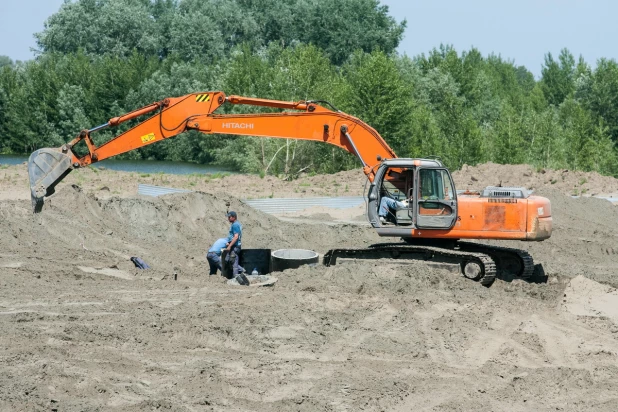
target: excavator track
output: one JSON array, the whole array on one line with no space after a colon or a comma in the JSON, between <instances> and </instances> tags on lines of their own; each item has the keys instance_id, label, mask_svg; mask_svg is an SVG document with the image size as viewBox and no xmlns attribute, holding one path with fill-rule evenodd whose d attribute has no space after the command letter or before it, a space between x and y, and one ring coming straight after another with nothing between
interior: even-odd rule
<instances>
[{"instance_id":1,"label":"excavator track","mask_svg":"<svg viewBox=\"0 0 618 412\"><path fill-rule=\"evenodd\" d=\"M493 283L496 277L496 264L492 257L486 253L429 246L421 246L401 244L386 243L373 245L365 249L331 249L324 255L323 262L325 266L335 265L338 258L355 259L399 259L427 261L456 264L460 264L463 275L488 287Z\"/></svg>"},{"instance_id":2,"label":"excavator track","mask_svg":"<svg viewBox=\"0 0 618 412\"><path fill-rule=\"evenodd\" d=\"M535 265L532 257L527 251L518 249L505 247L488 245L470 242L458 242L458 246L460 250L473 252L484 253L492 257L496 263L498 272L504 275L514 276L525 280L529 280L534 276L535 270Z\"/></svg>"}]
</instances>

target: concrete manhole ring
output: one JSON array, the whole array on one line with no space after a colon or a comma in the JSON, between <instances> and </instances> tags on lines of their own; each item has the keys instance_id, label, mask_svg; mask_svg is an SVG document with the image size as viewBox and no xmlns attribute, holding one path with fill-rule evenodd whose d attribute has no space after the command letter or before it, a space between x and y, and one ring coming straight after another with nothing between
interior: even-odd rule
<instances>
[{"instance_id":1,"label":"concrete manhole ring","mask_svg":"<svg viewBox=\"0 0 618 412\"><path fill-rule=\"evenodd\" d=\"M311 250L299 249L280 249L271 253L273 271L282 271L286 269L293 269L305 265L316 265L319 261L319 256L317 252Z\"/></svg>"}]
</instances>

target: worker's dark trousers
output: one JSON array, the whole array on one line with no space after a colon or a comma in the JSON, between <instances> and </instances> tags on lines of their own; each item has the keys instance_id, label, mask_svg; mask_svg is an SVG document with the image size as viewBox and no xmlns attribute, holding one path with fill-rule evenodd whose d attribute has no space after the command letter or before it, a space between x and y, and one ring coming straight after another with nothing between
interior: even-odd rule
<instances>
[{"instance_id":1,"label":"worker's dark trousers","mask_svg":"<svg viewBox=\"0 0 618 412\"><path fill-rule=\"evenodd\" d=\"M240 272L244 272L245 270L239 264L239 257L241 249L241 247L240 246L236 246L232 248L232 250L227 254L226 258L226 262L231 263L229 262L233 262L233 276L235 276Z\"/></svg>"},{"instance_id":2,"label":"worker's dark trousers","mask_svg":"<svg viewBox=\"0 0 618 412\"><path fill-rule=\"evenodd\" d=\"M221 264L221 259L219 255L216 254L218 253L212 252L208 252L206 256L210 267L210 275L214 275L218 272L216 271L222 269Z\"/></svg>"}]
</instances>

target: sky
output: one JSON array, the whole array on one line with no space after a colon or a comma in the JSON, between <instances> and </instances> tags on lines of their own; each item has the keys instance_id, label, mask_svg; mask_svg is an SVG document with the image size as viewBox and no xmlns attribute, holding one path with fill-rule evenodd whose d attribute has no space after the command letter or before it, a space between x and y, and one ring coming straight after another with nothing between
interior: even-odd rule
<instances>
[{"instance_id":1,"label":"sky","mask_svg":"<svg viewBox=\"0 0 618 412\"><path fill-rule=\"evenodd\" d=\"M412 57L439 47L440 43L453 45L459 53L475 46L484 56L492 53L514 62L516 66L523 65L538 78L541 73L545 55L550 51L555 58L566 47L578 59L580 55L594 68L599 58L618 59L618 23L616 19L618 12L618 3L614 0L523 0L514 1L494 0L421 0L381 0L382 4L389 6L389 14L399 21L407 19L407 29L398 51Z\"/></svg>"},{"instance_id":2,"label":"sky","mask_svg":"<svg viewBox=\"0 0 618 412\"><path fill-rule=\"evenodd\" d=\"M611 0L527 0L510 1L490 0L381 0L382 4L389 6L390 15L398 21L407 19L407 29L397 52L411 57L428 52L442 44L453 45L459 53L475 46L484 56L493 53L518 65L523 65L538 78L544 61L544 57L549 51L556 57L565 46L577 58L581 55L593 68L600 57L618 59L618 24L615 17L618 13L618 2ZM36 47L33 34L43 30L45 20L59 9L64 0L0 0L0 55L6 55L15 60L27 60L33 58L32 48Z\"/></svg>"}]
</instances>

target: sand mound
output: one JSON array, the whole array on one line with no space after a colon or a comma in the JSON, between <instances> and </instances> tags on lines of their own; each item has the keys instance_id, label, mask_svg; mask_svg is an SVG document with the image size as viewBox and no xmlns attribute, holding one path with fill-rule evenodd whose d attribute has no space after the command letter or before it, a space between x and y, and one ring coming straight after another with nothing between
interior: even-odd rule
<instances>
[{"instance_id":1,"label":"sand mound","mask_svg":"<svg viewBox=\"0 0 618 412\"><path fill-rule=\"evenodd\" d=\"M143 197L98 199L95 195L87 194L78 186L66 186L59 189L57 194L47 200L43 212L33 216L27 203L16 201L3 203L0 212L4 218L0 223L0 246L11 255L55 261L60 264L58 271L75 266L102 267L116 266L124 270L130 270L133 264L127 260L132 256L139 256L155 269L170 273L180 270L196 277L207 271L203 257L208 247L218 238L226 235L229 227L226 217L227 210L237 210L245 232L244 247L280 249L289 247L311 249L323 253L335 246L373 243L379 239L375 234L356 225L330 226L326 225L283 223L275 217L256 211L234 198L202 193L193 193L165 196L158 198Z\"/></svg>"},{"instance_id":2,"label":"sand mound","mask_svg":"<svg viewBox=\"0 0 618 412\"><path fill-rule=\"evenodd\" d=\"M458 171L454 171L453 176L457 189L481 189L487 186L499 186L524 187L530 190L537 190L544 187L551 187L566 195L584 195L611 196L618 197L618 180L612 177L601 175L595 172L587 172L562 169L558 170L544 169L536 169L528 165L501 165L490 162L472 167L465 165Z\"/></svg>"},{"instance_id":3,"label":"sand mound","mask_svg":"<svg viewBox=\"0 0 618 412\"><path fill-rule=\"evenodd\" d=\"M584 316L601 317L609 319L613 322L618 325L618 291L608 286L600 284L582 276L578 276L570 281L565 291L564 305L570 313L580 316Z\"/></svg>"}]
</instances>

